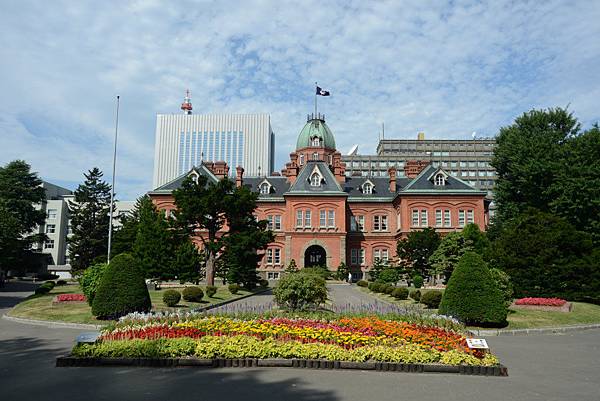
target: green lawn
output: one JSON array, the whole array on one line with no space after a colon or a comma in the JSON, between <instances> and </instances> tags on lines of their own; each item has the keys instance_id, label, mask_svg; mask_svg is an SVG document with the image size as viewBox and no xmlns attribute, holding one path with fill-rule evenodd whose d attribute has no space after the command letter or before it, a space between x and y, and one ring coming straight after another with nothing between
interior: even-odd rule
<instances>
[{"instance_id":1,"label":"green lawn","mask_svg":"<svg viewBox=\"0 0 600 401\"><path fill-rule=\"evenodd\" d=\"M10 316L40 320L59 321L73 323L96 324L107 324L107 322L96 320L91 313L91 309L87 303L67 303L54 305L52 301L55 296L59 294L72 293L82 293L78 285L67 285L63 286L57 286L49 293L45 295L33 295L17 305L8 313ZM220 286L213 298L209 298L205 295L201 303L191 303L182 300L176 307L170 308L165 305L162 300L162 295L165 290L153 290L149 291L154 311L159 311L196 308L201 307L250 294L250 291L240 290L237 295L232 295L226 287ZM176 289L181 291L181 288Z\"/></svg>"}]
</instances>

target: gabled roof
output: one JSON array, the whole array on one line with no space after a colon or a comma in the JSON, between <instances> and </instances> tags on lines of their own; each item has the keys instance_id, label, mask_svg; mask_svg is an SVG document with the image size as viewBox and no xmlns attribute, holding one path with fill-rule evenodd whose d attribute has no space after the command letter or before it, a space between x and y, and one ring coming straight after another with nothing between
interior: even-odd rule
<instances>
[{"instance_id":1,"label":"gabled roof","mask_svg":"<svg viewBox=\"0 0 600 401\"><path fill-rule=\"evenodd\" d=\"M484 194L487 192L478 190L467 183L453 176L448 174L440 168L437 168L429 165L416 177L399 192L408 194L413 193L428 193L451 194L463 193L478 194ZM433 181L433 176L440 171L447 177L445 186L436 186Z\"/></svg>"},{"instance_id":2,"label":"gabled roof","mask_svg":"<svg viewBox=\"0 0 600 401\"><path fill-rule=\"evenodd\" d=\"M322 161L317 161L309 160L299 173L296 180L287 193L293 195L345 195L345 193L326 163ZM317 171L324 178L320 186L310 186L310 176Z\"/></svg>"},{"instance_id":3,"label":"gabled roof","mask_svg":"<svg viewBox=\"0 0 600 401\"><path fill-rule=\"evenodd\" d=\"M280 176L270 176L268 177L244 177L243 182L243 186L254 192L258 193L260 200L270 200L274 201L278 200L283 201L283 194L289 190L289 183L286 177ZM260 194L260 185L265 182L266 180L271 186L271 190L269 194Z\"/></svg>"},{"instance_id":4,"label":"gabled roof","mask_svg":"<svg viewBox=\"0 0 600 401\"><path fill-rule=\"evenodd\" d=\"M208 180L214 182L214 183L218 182L218 178L204 165L195 166L189 171L179 176L173 180L149 192L151 194L170 193L174 190L180 188L184 180L191 174L196 174L206 176Z\"/></svg>"}]
</instances>

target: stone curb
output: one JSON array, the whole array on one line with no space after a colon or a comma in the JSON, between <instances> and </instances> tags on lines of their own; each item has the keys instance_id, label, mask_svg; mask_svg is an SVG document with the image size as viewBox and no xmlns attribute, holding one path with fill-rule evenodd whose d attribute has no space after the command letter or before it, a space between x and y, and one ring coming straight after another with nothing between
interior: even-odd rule
<instances>
[{"instance_id":1,"label":"stone curb","mask_svg":"<svg viewBox=\"0 0 600 401\"><path fill-rule=\"evenodd\" d=\"M246 299L253 296L267 292L273 288L268 287L267 288L236 298L223 301L219 303L212 304L204 307L195 308L190 311L192 312L203 312L219 307L235 302Z\"/></svg>"},{"instance_id":2,"label":"stone curb","mask_svg":"<svg viewBox=\"0 0 600 401\"><path fill-rule=\"evenodd\" d=\"M521 336L545 334L555 334L588 330L593 329L600 329L600 324L590 324L588 325L565 326L561 327L539 328L508 330L469 330L473 335L484 336Z\"/></svg>"},{"instance_id":3,"label":"stone curb","mask_svg":"<svg viewBox=\"0 0 600 401\"><path fill-rule=\"evenodd\" d=\"M163 358L80 358L69 356L63 356L56 359L56 367L125 366L152 367L199 367L210 368L249 367L302 368L327 370L338 369L350 370L422 373L448 373L466 375L493 376L504 377L508 376L508 368L502 365L486 367L482 366L423 364L412 364L381 362L360 362L334 361L314 359L257 359L249 358L233 359Z\"/></svg>"},{"instance_id":4,"label":"stone curb","mask_svg":"<svg viewBox=\"0 0 600 401\"><path fill-rule=\"evenodd\" d=\"M38 320L22 318L14 317L3 314L2 319L19 323L32 325L43 326L51 328L62 328L85 329L91 329L98 330L104 327L103 325L83 324L62 322L58 321L52 321Z\"/></svg>"}]
</instances>

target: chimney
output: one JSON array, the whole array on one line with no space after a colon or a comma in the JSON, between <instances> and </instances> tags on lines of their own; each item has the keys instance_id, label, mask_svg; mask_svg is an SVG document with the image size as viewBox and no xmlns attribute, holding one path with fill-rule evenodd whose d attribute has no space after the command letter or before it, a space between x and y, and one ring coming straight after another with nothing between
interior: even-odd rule
<instances>
[{"instance_id":1,"label":"chimney","mask_svg":"<svg viewBox=\"0 0 600 401\"><path fill-rule=\"evenodd\" d=\"M346 167L345 163L341 159L341 153L337 150L332 156L332 161L333 167L332 169L337 181L343 186L345 182L346 177L345 176Z\"/></svg>"},{"instance_id":2,"label":"chimney","mask_svg":"<svg viewBox=\"0 0 600 401\"><path fill-rule=\"evenodd\" d=\"M219 179L223 179L228 176L229 171L229 167L228 167L226 162L222 161L218 161L213 163L209 162L204 162L204 165Z\"/></svg>"},{"instance_id":3,"label":"chimney","mask_svg":"<svg viewBox=\"0 0 600 401\"><path fill-rule=\"evenodd\" d=\"M412 178L410 179L417 177L419 174L429 163L428 161L420 160L408 160L405 163L404 168L405 176L408 178Z\"/></svg>"},{"instance_id":4,"label":"chimney","mask_svg":"<svg viewBox=\"0 0 600 401\"><path fill-rule=\"evenodd\" d=\"M244 168L240 166L236 167L236 187L241 187L243 184L243 180Z\"/></svg>"},{"instance_id":5,"label":"chimney","mask_svg":"<svg viewBox=\"0 0 600 401\"><path fill-rule=\"evenodd\" d=\"M395 193L396 193L397 188L396 173L396 168L392 167L388 169L389 177L389 188L390 192Z\"/></svg>"}]
</instances>

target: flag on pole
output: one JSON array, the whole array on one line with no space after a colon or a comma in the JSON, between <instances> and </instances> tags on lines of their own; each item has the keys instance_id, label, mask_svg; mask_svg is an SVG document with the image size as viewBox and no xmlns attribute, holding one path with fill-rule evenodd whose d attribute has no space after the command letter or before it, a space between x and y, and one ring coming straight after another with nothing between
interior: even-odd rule
<instances>
[{"instance_id":1,"label":"flag on pole","mask_svg":"<svg viewBox=\"0 0 600 401\"><path fill-rule=\"evenodd\" d=\"M325 90L324 90L318 86L316 88L316 95L325 96L330 96L330 92Z\"/></svg>"}]
</instances>

